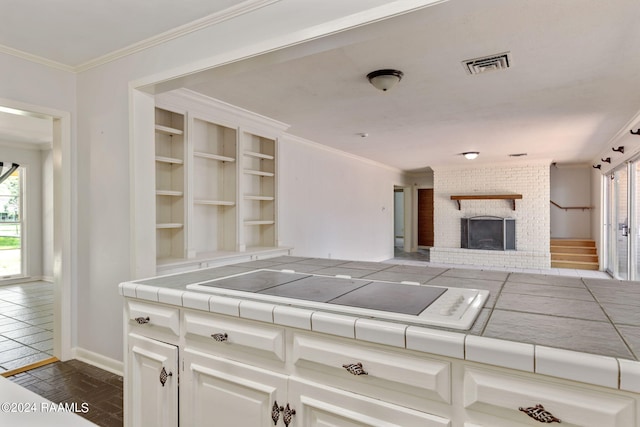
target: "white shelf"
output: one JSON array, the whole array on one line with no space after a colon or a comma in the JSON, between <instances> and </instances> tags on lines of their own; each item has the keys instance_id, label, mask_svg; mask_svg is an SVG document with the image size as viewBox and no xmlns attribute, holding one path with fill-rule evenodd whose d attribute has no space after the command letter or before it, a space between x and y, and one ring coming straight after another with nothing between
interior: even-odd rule
<instances>
[{"instance_id":1,"label":"white shelf","mask_svg":"<svg viewBox=\"0 0 640 427\"><path fill-rule=\"evenodd\" d=\"M251 195L245 195L244 198L246 200L265 201L271 201L275 200L275 197L271 196Z\"/></svg>"},{"instance_id":2,"label":"white shelf","mask_svg":"<svg viewBox=\"0 0 640 427\"><path fill-rule=\"evenodd\" d=\"M194 204L201 205L206 205L225 206L235 206L236 204L235 202L231 201L212 200L202 199L196 199L198 200L194 200Z\"/></svg>"},{"instance_id":3,"label":"white shelf","mask_svg":"<svg viewBox=\"0 0 640 427\"><path fill-rule=\"evenodd\" d=\"M268 225L272 225L276 222L272 220L245 220L243 225L250 226Z\"/></svg>"},{"instance_id":4,"label":"white shelf","mask_svg":"<svg viewBox=\"0 0 640 427\"><path fill-rule=\"evenodd\" d=\"M263 159L270 160L274 160L274 156L258 152L250 151L244 151L244 155L246 156Z\"/></svg>"},{"instance_id":5,"label":"white shelf","mask_svg":"<svg viewBox=\"0 0 640 427\"><path fill-rule=\"evenodd\" d=\"M202 152L194 152L194 156L197 157L226 162L235 162L236 159L231 157L214 154Z\"/></svg>"},{"instance_id":6,"label":"white shelf","mask_svg":"<svg viewBox=\"0 0 640 427\"><path fill-rule=\"evenodd\" d=\"M156 124L155 126L155 130L156 132L168 135L181 135L184 133L183 130L166 126Z\"/></svg>"},{"instance_id":7,"label":"white shelf","mask_svg":"<svg viewBox=\"0 0 640 427\"><path fill-rule=\"evenodd\" d=\"M167 190L156 190L156 195L159 196L168 196L181 197L183 196L183 192L181 191Z\"/></svg>"},{"instance_id":8,"label":"white shelf","mask_svg":"<svg viewBox=\"0 0 640 427\"><path fill-rule=\"evenodd\" d=\"M271 172L266 172L258 170L246 169L244 169L244 173L246 174L260 176L267 177L271 177L275 176L275 174Z\"/></svg>"},{"instance_id":9,"label":"white shelf","mask_svg":"<svg viewBox=\"0 0 640 427\"><path fill-rule=\"evenodd\" d=\"M183 224L181 223L160 223L156 224L156 226L157 229L178 229L183 228Z\"/></svg>"},{"instance_id":10,"label":"white shelf","mask_svg":"<svg viewBox=\"0 0 640 427\"><path fill-rule=\"evenodd\" d=\"M156 156L155 158L156 162L166 163L175 164L184 164L184 161L181 159L162 156Z\"/></svg>"}]
</instances>

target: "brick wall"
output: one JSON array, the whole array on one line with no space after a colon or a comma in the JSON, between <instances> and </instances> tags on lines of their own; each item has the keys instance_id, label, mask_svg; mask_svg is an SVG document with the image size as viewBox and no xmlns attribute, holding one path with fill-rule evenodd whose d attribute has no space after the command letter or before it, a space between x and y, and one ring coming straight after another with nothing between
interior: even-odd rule
<instances>
[{"instance_id":1,"label":"brick wall","mask_svg":"<svg viewBox=\"0 0 640 427\"><path fill-rule=\"evenodd\" d=\"M435 213L434 226L435 231L434 246L431 251L431 262L514 268L550 268L550 201L550 163L544 162L526 165L455 168L434 168L434 209ZM516 251L499 251L460 249L460 218L481 215L516 218ZM522 194L523 198L516 201L516 210L511 210L511 201L501 200L477 200L461 201L461 210L457 210L457 203L449 199L451 195L472 195L474 194Z\"/></svg>"}]
</instances>

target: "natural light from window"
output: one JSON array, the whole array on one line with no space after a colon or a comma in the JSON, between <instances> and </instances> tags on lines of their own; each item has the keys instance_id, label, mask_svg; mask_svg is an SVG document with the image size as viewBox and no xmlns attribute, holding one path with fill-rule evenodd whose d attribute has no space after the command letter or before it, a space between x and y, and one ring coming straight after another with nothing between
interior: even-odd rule
<instances>
[{"instance_id":1,"label":"natural light from window","mask_svg":"<svg viewBox=\"0 0 640 427\"><path fill-rule=\"evenodd\" d=\"M22 168L18 168L4 181L0 185L0 279L22 275L22 244L21 233L22 235L21 210L22 200L21 193L21 173Z\"/></svg>"}]
</instances>

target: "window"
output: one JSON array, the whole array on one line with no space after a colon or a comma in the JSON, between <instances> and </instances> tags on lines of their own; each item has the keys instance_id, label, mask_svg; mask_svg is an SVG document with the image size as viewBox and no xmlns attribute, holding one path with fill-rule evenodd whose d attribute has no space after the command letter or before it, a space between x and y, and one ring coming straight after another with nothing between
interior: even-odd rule
<instances>
[{"instance_id":1,"label":"window","mask_svg":"<svg viewBox=\"0 0 640 427\"><path fill-rule=\"evenodd\" d=\"M0 279L23 275L22 236L23 227L22 220L22 182L23 168L18 168L4 181L0 185Z\"/></svg>"}]
</instances>

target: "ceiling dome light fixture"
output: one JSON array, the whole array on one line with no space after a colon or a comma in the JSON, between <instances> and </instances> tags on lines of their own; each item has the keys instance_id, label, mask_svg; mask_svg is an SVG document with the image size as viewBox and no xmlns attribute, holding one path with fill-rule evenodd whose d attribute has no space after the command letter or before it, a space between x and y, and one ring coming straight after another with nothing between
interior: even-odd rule
<instances>
[{"instance_id":1,"label":"ceiling dome light fixture","mask_svg":"<svg viewBox=\"0 0 640 427\"><path fill-rule=\"evenodd\" d=\"M402 71L390 69L382 69L371 72L367 76L367 78L372 85L376 88L382 91L387 91L390 89L401 80L404 74Z\"/></svg>"},{"instance_id":2,"label":"ceiling dome light fixture","mask_svg":"<svg viewBox=\"0 0 640 427\"><path fill-rule=\"evenodd\" d=\"M476 159L478 157L479 153L480 152L465 152L461 154L467 159L470 160Z\"/></svg>"}]
</instances>

